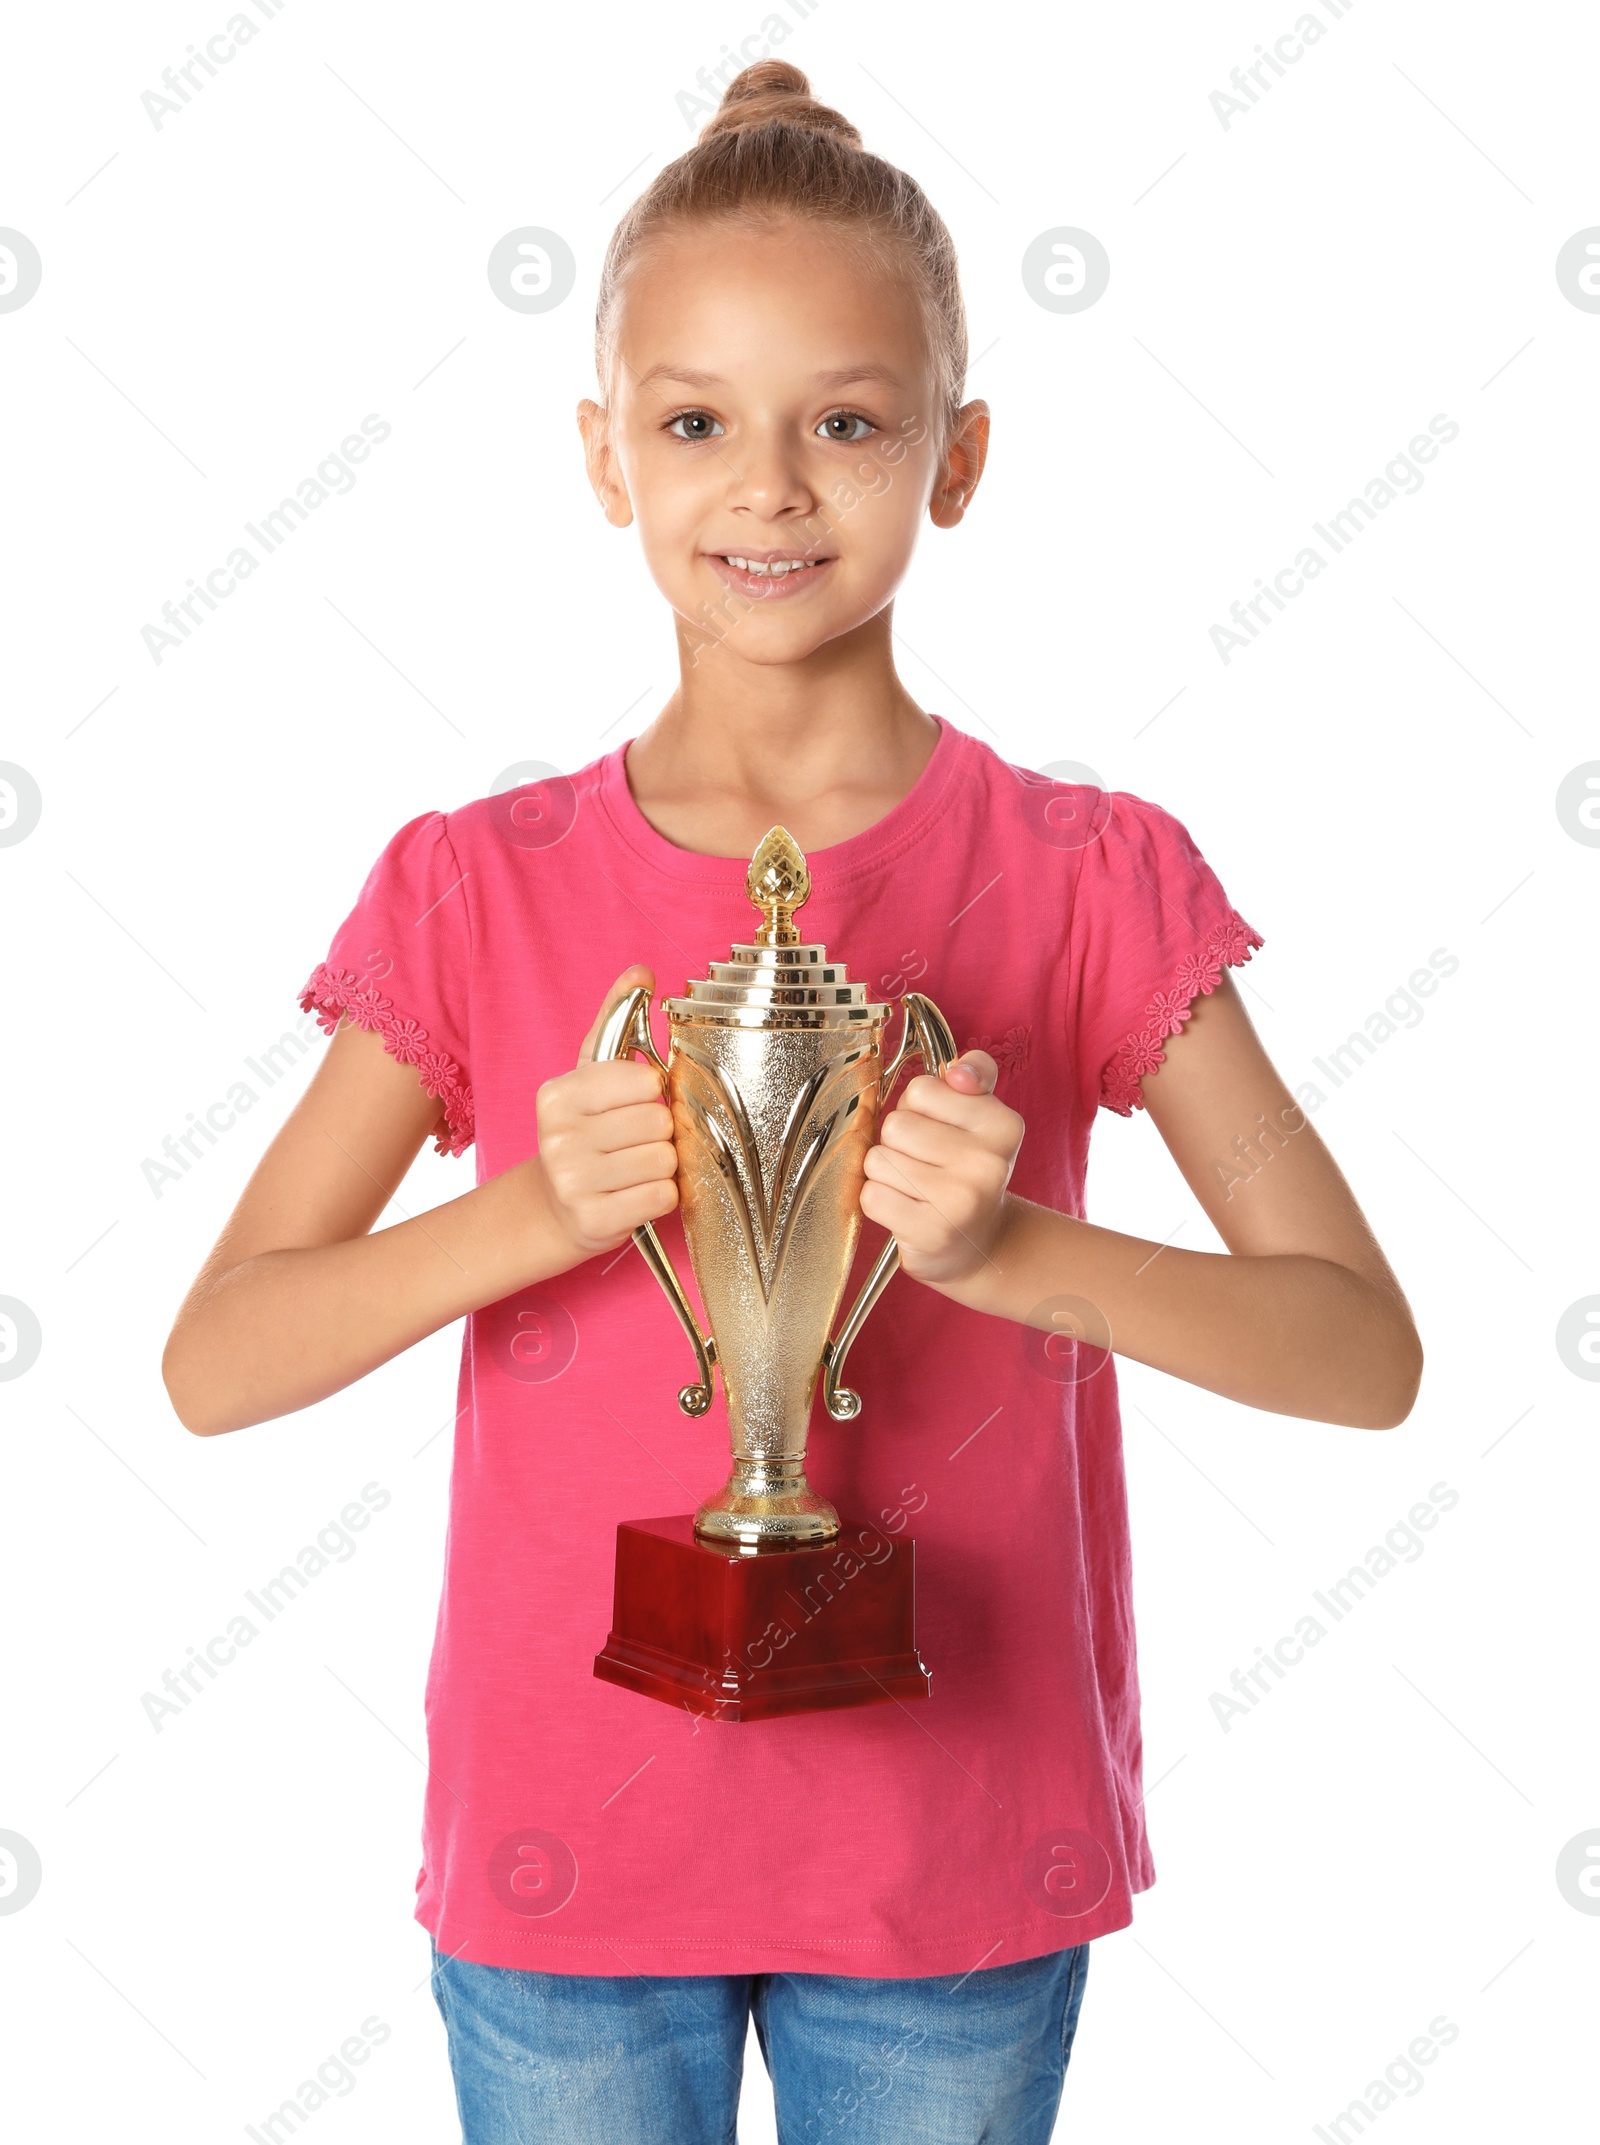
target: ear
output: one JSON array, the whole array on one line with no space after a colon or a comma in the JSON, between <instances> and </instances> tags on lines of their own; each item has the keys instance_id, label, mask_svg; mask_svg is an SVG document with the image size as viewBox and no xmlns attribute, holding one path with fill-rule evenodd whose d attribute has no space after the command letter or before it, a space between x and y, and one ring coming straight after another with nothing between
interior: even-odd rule
<instances>
[{"instance_id":1,"label":"ear","mask_svg":"<svg viewBox=\"0 0 1600 2145\"><path fill-rule=\"evenodd\" d=\"M609 413L593 400L585 399L578 404L577 419L583 442L586 467L590 483L601 503L607 519L615 527L626 527L632 524L633 513L611 438Z\"/></svg>"},{"instance_id":2,"label":"ear","mask_svg":"<svg viewBox=\"0 0 1600 2145\"><path fill-rule=\"evenodd\" d=\"M977 399L964 405L958 414L953 435L945 451L929 504L929 516L937 527L948 528L958 525L973 497L985 465L990 429L990 412L987 403Z\"/></svg>"}]
</instances>

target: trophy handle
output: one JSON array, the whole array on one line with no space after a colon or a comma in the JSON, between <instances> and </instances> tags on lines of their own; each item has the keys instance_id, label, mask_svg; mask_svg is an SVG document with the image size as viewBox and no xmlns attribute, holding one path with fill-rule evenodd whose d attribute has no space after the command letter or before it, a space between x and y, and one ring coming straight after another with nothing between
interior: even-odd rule
<instances>
[{"instance_id":1,"label":"trophy handle","mask_svg":"<svg viewBox=\"0 0 1600 2145\"><path fill-rule=\"evenodd\" d=\"M825 1343L822 1353L823 1397L827 1411L834 1420L847 1421L858 1415L861 1405L860 1394L838 1384L845 1356L879 1297L900 1264L900 1249L893 1237L884 1245L839 1334ZM920 1055L927 1071L937 1076L959 1054L952 1032L939 1009L923 994L909 991L903 998L904 1022L900 1042L882 1075L881 1098L885 1102L907 1058Z\"/></svg>"},{"instance_id":2,"label":"trophy handle","mask_svg":"<svg viewBox=\"0 0 1600 2145\"><path fill-rule=\"evenodd\" d=\"M696 1355L699 1380L680 1389L677 1403L684 1413L697 1418L709 1409L713 1395L712 1367L717 1359L715 1337L703 1336L693 1309L652 1224L647 1222L632 1232L632 1238L667 1297ZM635 1051L642 1052L666 1079L669 1070L655 1046L649 1023L650 991L639 985L622 999L607 1018L596 1044L595 1061L624 1058Z\"/></svg>"}]
</instances>

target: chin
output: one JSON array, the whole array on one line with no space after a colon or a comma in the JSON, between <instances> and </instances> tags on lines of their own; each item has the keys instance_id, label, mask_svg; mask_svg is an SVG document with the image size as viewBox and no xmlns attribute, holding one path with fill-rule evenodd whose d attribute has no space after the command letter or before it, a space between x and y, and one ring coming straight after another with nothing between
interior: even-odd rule
<instances>
[{"instance_id":1,"label":"chin","mask_svg":"<svg viewBox=\"0 0 1600 2145\"><path fill-rule=\"evenodd\" d=\"M757 605L746 611L724 609L709 601L677 601L664 589L683 630L703 644L704 653L723 645L746 661L765 666L797 662L866 623L883 605L863 610L853 604L846 612L835 605L826 608L774 606L770 612Z\"/></svg>"},{"instance_id":2,"label":"chin","mask_svg":"<svg viewBox=\"0 0 1600 2145\"><path fill-rule=\"evenodd\" d=\"M737 628L725 633L718 641L706 633L696 655L697 662L725 650L742 662L758 668L790 666L804 661L849 628L823 629L812 628L803 633L769 630L752 632Z\"/></svg>"}]
</instances>

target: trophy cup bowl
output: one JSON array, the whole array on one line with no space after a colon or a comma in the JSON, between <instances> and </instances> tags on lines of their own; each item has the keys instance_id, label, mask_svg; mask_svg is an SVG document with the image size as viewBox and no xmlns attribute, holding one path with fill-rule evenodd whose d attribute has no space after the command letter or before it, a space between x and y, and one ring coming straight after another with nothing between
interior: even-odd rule
<instances>
[{"instance_id":1,"label":"trophy cup bowl","mask_svg":"<svg viewBox=\"0 0 1600 2145\"><path fill-rule=\"evenodd\" d=\"M804 941L793 919L811 889L805 858L785 829L775 825L754 852L746 889L763 916L754 936L665 1004L671 1039L663 1060L650 1033L648 990L636 988L612 1010L596 1043L597 1060L642 1053L659 1069L672 1115L681 1222L710 1332L705 1335L652 1225L633 1233L693 1348L699 1375L677 1395L682 1412L697 1417L711 1406L713 1372L721 1371L733 1453L729 1478L692 1516L693 1543L746 1558L772 1551L825 1548L841 1537L841 1516L805 1477L808 1426L819 1378L830 1417L852 1421L862 1402L839 1378L848 1349L900 1262L897 1243L886 1242L840 1331L832 1333L859 1240L864 1164L884 1102L905 1063L916 1055L937 1075L957 1053L948 1025L930 999L908 992L900 1043L885 1062L884 1038L894 1007L871 999L821 944Z\"/></svg>"}]
</instances>

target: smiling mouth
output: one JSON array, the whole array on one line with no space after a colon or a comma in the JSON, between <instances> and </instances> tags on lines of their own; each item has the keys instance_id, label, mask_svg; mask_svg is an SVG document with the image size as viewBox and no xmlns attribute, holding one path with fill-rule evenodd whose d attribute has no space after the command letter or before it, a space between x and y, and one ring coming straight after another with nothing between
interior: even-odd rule
<instances>
[{"instance_id":1,"label":"smiling mouth","mask_svg":"<svg viewBox=\"0 0 1600 2145\"><path fill-rule=\"evenodd\" d=\"M736 570L760 578L783 579L793 574L811 571L830 562L827 558L816 558L795 553L763 556L740 554L712 554L716 558Z\"/></svg>"}]
</instances>

